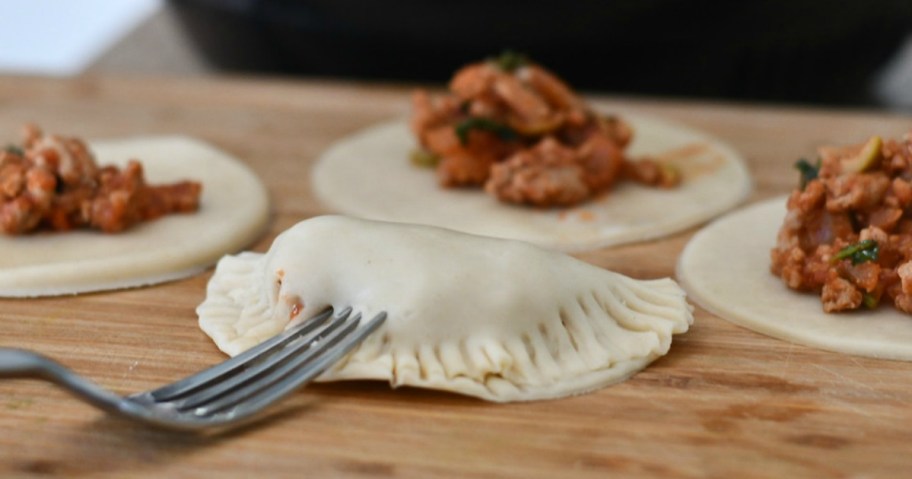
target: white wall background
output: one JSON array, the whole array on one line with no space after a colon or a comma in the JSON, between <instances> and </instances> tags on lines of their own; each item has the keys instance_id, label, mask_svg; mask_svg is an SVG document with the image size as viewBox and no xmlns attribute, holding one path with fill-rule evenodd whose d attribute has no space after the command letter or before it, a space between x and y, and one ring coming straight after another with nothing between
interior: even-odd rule
<instances>
[{"instance_id":1,"label":"white wall background","mask_svg":"<svg viewBox=\"0 0 912 479\"><path fill-rule=\"evenodd\" d=\"M80 73L103 53L143 21L162 9L164 0L0 0L0 74L32 74L54 76L68 76Z\"/></svg>"}]
</instances>

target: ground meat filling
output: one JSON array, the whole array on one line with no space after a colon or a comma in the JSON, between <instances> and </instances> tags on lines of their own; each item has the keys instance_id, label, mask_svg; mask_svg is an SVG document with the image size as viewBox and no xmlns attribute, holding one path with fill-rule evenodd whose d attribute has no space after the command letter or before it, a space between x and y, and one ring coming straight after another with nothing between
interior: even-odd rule
<instances>
[{"instance_id":1,"label":"ground meat filling","mask_svg":"<svg viewBox=\"0 0 912 479\"><path fill-rule=\"evenodd\" d=\"M414 93L411 127L422 147L417 163L436 167L439 184L444 187L480 187L501 201L542 207L567 206L583 202L611 188L617 181L628 180L655 187L670 188L680 183L680 174L671 166L651 160L629 161L623 152L633 136L629 126L616 118L603 118L596 114L562 81L551 72L517 55L507 53L497 59L469 65L459 70L450 82L448 94L434 99L425 90Z\"/></svg>"},{"instance_id":2,"label":"ground meat filling","mask_svg":"<svg viewBox=\"0 0 912 479\"><path fill-rule=\"evenodd\" d=\"M786 217L778 235L776 247L771 250L771 271L782 279L789 288L820 294L823 311L834 312L877 307L882 301L891 303L901 311L912 314L912 182L912 132L900 140L884 140L875 136L863 144L840 148L824 147L819 150L819 160L815 166L803 160L796 165L802 173L802 185L792 193L788 200Z\"/></svg>"},{"instance_id":3,"label":"ground meat filling","mask_svg":"<svg viewBox=\"0 0 912 479\"><path fill-rule=\"evenodd\" d=\"M12 235L24 234L39 230L54 230L63 231L81 228L93 228L108 233L120 232L138 223L155 219L168 214L193 212L198 209L201 186L199 182L185 181L168 185L147 186L144 178L142 164L132 159L123 170L112 166L99 167L85 143L77 138L43 134L39 128L28 124L23 130L22 147L12 146L0 151L0 232Z\"/></svg>"}]
</instances>

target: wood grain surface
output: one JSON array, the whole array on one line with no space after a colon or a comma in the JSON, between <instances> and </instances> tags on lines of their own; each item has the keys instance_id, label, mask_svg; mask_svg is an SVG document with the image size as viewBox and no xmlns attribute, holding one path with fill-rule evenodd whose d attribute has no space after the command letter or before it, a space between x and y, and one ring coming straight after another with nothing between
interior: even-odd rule
<instances>
[{"instance_id":1,"label":"wood grain surface","mask_svg":"<svg viewBox=\"0 0 912 479\"><path fill-rule=\"evenodd\" d=\"M698 309L692 331L676 337L670 353L627 382L579 397L552 401L499 405L450 394L362 382L316 385L297 393L268 420L224 435L186 434L144 428L100 413L46 383L22 380L0 381L0 477L61 476L114 477L466 477L904 477L912 468L912 364L841 355L783 342L738 327ZM145 77L54 80L0 77L0 141L15 140L22 122L34 120L49 130L97 138L145 134L184 133L206 140L248 162L271 189L274 215L269 231L253 248L264 251L278 232L303 219L323 212L309 190L308 172L316 156L335 140L375 122L408 114L408 89L372 85L240 79L184 80ZM161 385L224 359L197 327L194 309L203 298L210 272L190 279L148 288L75 297L28 300L0 300L0 345L35 349L57 359L115 391L127 394ZM796 180L791 163L823 143L859 142L873 133L896 137L912 127L912 118L881 113L809 110L648 100L599 98L603 110L654 115L706 131L730 143L747 158L756 182L752 201L788 191ZM676 259L693 230L666 239L579 255L585 260L641 279L672 275Z\"/></svg>"}]
</instances>

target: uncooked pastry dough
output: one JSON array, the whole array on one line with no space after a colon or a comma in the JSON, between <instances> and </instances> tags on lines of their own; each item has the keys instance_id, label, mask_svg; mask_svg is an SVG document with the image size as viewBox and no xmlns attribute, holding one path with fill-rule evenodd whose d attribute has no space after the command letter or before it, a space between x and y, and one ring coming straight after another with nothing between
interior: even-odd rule
<instances>
[{"instance_id":1,"label":"uncooked pastry dough","mask_svg":"<svg viewBox=\"0 0 912 479\"><path fill-rule=\"evenodd\" d=\"M336 308L351 306L368 318L385 309L389 319L344 361L322 376L321 380L362 379L388 380L393 387L406 385L447 390L495 401L545 399L580 393L623 380L669 350L673 334L685 332L692 321L691 309L678 285L671 279L640 281L610 272L557 252L548 251L523 242L493 239L432 227L367 221L338 216L325 216L303 221L278 237L267 254L248 253L222 258L208 286L206 299L198 308L200 326L223 351L233 356L284 330L293 318L308 318L330 305Z\"/></svg>"},{"instance_id":2,"label":"uncooked pastry dough","mask_svg":"<svg viewBox=\"0 0 912 479\"><path fill-rule=\"evenodd\" d=\"M404 121L380 124L347 138L333 146L321 156L313 172L314 189L322 203L333 210L363 218L439 226L475 234L528 241L546 247L563 251L579 251L667 236L700 223L733 207L746 198L751 189L751 180L741 156L728 146L700 132L652 119L621 115L634 129L634 140L627 153L633 157L648 155L661 158L663 154L680 156L672 160L683 170L684 182L676 188L664 190L623 182L603 196L573 208L563 209L537 209L502 203L478 189L444 189L437 185L434 170L410 165L409 154L416 146L412 135Z\"/></svg>"},{"instance_id":3,"label":"uncooked pastry dough","mask_svg":"<svg viewBox=\"0 0 912 479\"><path fill-rule=\"evenodd\" d=\"M176 214L140 224L120 234L106 234L94 231L31 234L23 236L0 236L0 297L26 297L59 295L142 286L180 278L196 274L215 262L224 254L236 251L251 243L262 231L268 219L268 192L251 170L237 160L206 144L187 137L170 137L138 138L89 143L99 165L124 166L131 157L141 160L149 184L194 180L200 181L203 187L199 211L191 214Z\"/></svg>"},{"instance_id":4,"label":"uncooked pastry dough","mask_svg":"<svg viewBox=\"0 0 912 479\"><path fill-rule=\"evenodd\" d=\"M679 260L677 275L692 299L709 311L736 324L781 339L837 352L889 359L912 360L912 318L887 305L873 311L863 310L848 313L828 314L823 312L818 295L793 291L786 287L781 280L770 272L770 253L786 211L786 196L749 206L721 218L697 233L688 244Z\"/></svg>"}]
</instances>

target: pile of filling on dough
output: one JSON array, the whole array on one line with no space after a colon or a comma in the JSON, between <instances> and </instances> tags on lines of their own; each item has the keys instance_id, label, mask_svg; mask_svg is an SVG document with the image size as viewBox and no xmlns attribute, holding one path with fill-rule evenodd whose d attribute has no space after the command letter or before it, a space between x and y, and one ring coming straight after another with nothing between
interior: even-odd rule
<instances>
[{"instance_id":1,"label":"pile of filling on dough","mask_svg":"<svg viewBox=\"0 0 912 479\"><path fill-rule=\"evenodd\" d=\"M411 126L423 149L414 153L412 160L417 164L436 167L439 182L443 187L483 186L486 192L505 202L542 206L568 206L582 202L608 189L619 180L628 179L651 186L672 187L680 183L680 174L671 166L648 159L629 161L623 152L633 136L630 127L619 119L602 117L589 108L568 86L551 72L519 55L507 52L496 59L465 66L455 74L449 85L449 94L434 99L422 89L414 94Z\"/></svg>"},{"instance_id":2,"label":"pile of filling on dough","mask_svg":"<svg viewBox=\"0 0 912 479\"><path fill-rule=\"evenodd\" d=\"M167 185L149 185L145 182L141 163L132 159L123 170L111 166L99 167L85 143L77 138L45 134L35 125L26 125L23 129L23 142L21 146L10 146L0 152L0 232L15 235L40 230L69 230L77 228L93 228L109 233L120 232L138 223L155 219L167 214L193 212L198 209L202 184L192 181L184 181Z\"/></svg>"},{"instance_id":3,"label":"pile of filling on dough","mask_svg":"<svg viewBox=\"0 0 912 479\"><path fill-rule=\"evenodd\" d=\"M903 312L912 313L912 132L900 140L884 140L875 136L862 144L845 147L825 147L819 149L819 159L815 165L801 159L796 165L802 173L801 185L791 195L788 201L788 211L779 233L776 247L771 252L772 272L780 277L792 289L819 293L825 312L853 310L861 307L874 308L882 301L889 301Z\"/></svg>"}]
</instances>

